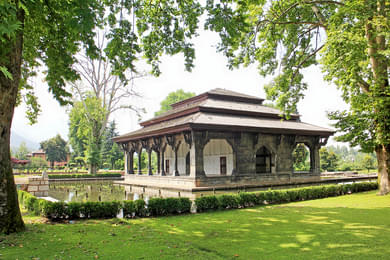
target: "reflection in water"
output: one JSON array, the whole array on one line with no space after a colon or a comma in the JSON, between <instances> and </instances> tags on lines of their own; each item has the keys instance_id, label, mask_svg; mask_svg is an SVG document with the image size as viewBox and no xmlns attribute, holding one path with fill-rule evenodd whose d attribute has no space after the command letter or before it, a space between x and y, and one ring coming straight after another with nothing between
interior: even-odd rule
<instances>
[{"instance_id":1,"label":"reflection in water","mask_svg":"<svg viewBox=\"0 0 390 260\"><path fill-rule=\"evenodd\" d=\"M270 189L269 187L234 190L223 190L201 191L196 192L175 190L171 189L155 188L136 186L113 184L112 181L82 181L78 182L56 182L50 184L49 196L61 201L70 202L101 201L115 201L144 199L146 202L153 197L161 197L165 198L170 197L187 197L193 200L198 197L206 195L230 193L236 193L248 191L253 191L266 190ZM299 186L309 186L307 185L284 185L286 186L272 187L272 189L278 189L295 188Z\"/></svg>"},{"instance_id":2,"label":"reflection in water","mask_svg":"<svg viewBox=\"0 0 390 260\"><path fill-rule=\"evenodd\" d=\"M50 184L49 196L61 201L70 202L100 201L110 201L133 200L133 194L126 194L124 187L117 185L113 185L112 182L103 181L99 182L89 182L80 182L76 183L72 182L66 183L65 182L59 183L54 183Z\"/></svg>"}]
</instances>

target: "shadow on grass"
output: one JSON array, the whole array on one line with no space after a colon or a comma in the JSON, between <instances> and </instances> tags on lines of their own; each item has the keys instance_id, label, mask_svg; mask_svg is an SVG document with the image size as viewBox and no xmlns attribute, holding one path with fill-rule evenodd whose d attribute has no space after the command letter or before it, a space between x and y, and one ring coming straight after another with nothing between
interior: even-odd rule
<instances>
[{"instance_id":1,"label":"shadow on grass","mask_svg":"<svg viewBox=\"0 0 390 260\"><path fill-rule=\"evenodd\" d=\"M388 243L390 239L390 197L377 198L373 193L282 205L213 212L191 215L129 220L98 220L78 221L74 224L32 224L28 225L29 231L9 236L0 236L0 259L30 259L34 257L53 259L57 258L92 259L97 256L101 259L232 259L240 258L249 259L386 259L390 254Z\"/></svg>"}]
</instances>

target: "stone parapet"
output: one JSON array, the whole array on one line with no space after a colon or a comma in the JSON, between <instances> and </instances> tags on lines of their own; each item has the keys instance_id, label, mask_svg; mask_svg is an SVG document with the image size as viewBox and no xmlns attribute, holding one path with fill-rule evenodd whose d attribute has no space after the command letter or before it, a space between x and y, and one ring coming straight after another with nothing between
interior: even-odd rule
<instances>
[{"instance_id":1,"label":"stone parapet","mask_svg":"<svg viewBox=\"0 0 390 260\"><path fill-rule=\"evenodd\" d=\"M290 185L312 182L317 182L321 180L319 174L306 173L302 174L249 174L241 175L243 174L229 176L211 175L195 177L189 176L161 176L153 175L155 176L141 175L126 175L125 179L122 184L139 186L180 190L187 191L193 191L201 188L209 188L211 189L216 188L221 189L226 188L228 189L236 187L258 187L267 186Z\"/></svg>"},{"instance_id":2,"label":"stone parapet","mask_svg":"<svg viewBox=\"0 0 390 260\"><path fill-rule=\"evenodd\" d=\"M48 196L49 186L49 182L47 174L46 175L45 172L41 175L43 176L36 176L28 178L27 191L28 192L35 196L40 197L44 197Z\"/></svg>"}]
</instances>

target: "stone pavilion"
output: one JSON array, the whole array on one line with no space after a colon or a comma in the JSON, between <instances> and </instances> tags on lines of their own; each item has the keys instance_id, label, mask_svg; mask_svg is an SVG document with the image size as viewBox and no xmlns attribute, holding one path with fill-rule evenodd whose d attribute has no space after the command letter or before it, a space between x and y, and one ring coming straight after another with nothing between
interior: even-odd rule
<instances>
[{"instance_id":1,"label":"stone pavilion","mask_svg":"<svg viewBox=\"0 0 390 260\"><path fill-rule=\"evenodd\" d=\"M302 122L299 115L293 113L289 119L283 118L279 110L263 105L263 99L257 97L218 88L174 104L171 110L161 115L141 123L141 129L113 138L125 150L125 184L140 186L186 190L200 190L241 187L255 187L269 185L302 183L319 180L320 170L319 148L325 144L334 131L329 129ZM310 172L293 172L293 151L299 143L305 144L310 152ZM134 166L134 156L140 156L144 149L148 155L148 169L146 174L141 172L141 160L138 160L137 171ZM157 161L157 166L152 168L152 153L156 153Z\"/></svg>"}]
</instances>

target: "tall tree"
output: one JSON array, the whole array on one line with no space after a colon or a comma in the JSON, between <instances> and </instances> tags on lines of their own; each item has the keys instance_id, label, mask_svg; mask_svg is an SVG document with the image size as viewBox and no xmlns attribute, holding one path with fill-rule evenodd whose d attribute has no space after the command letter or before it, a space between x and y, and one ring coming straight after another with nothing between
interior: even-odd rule
<instances>
[{"instance_id":1,"label":"tall tree","mask_svg":"<svg viewBox=\"0 0 390 260\"><path fill-rule=\"evenodd\" d=\"M180 89L177 90L173 92L170 92L167 96L160 104L161 107L159 111L155 112L155 116L157 116L170 110L171 108L171 104L172 104L176 103L185 99L191 98L191 97L195 96L195 93L191 92L185 92L184 90Z\"/></svg>"},{"instance_id":2,"label":"tall tree","mask_svg":"<svg viewBox=\"0 0 390 260\"><path fill-rule=\"evenodd\" d=\"M71 94L65 89L65 82L75 82L81 75L74 70L75 54L84 49L87 57L97 58L99 54L94 39L98 28L108 27L108 42L104 51L113 68L113 73L123 79L127 78L126 70L136 71L134 62L142 55L152 67L152 73L159 75L159 60L162 54L184 53L186 70L193 68L194 50L190 40L196 33L198 18L202 11L201 6L193 0L183 1L170 1L120 0L101 1L97 0L86 1L82 0L67 1L59 0L40 1L26 0L0 1L0 150L0 232L8 233L22 230L24 225L20 214L10 160L10 131L14 109L18 100L19 87L29 89L27 77L33 75L38 67L44 68L46 81L53 96L63 105L70 103ZM26 92L30 106L29 114L32 121L39 107L31 92Z\"/></svg>"},{"instance_id":3,"label":"tall tree","mask_svg":"<svg viewBox=\"0 0 390 260\"><path fill-rule=\"evenodd\" d=\"M342 97L350 105L350 110L332 113L330 118L338 120L335 127L345 133L338 140L347 141L354 145L360 145L366 152L375 151L377 155L380 187L380 194L389 194L390 144L390 108L389 68L390 34L389 5L387 0L275 0L245 1L227 0L217 1L209 0L206 7L209 13L206 25L208 29L218 32L221 38L218 49L228 57L230 67L232 68L257 62L262 76L278 73L266 88L267 97L277 101L278 106L288 114L295 110L297 102L303 97L303 93L308 86L303 80L302 69L321 62L326 81L334 82L342 91Z\"/></svg>"},{"instance_id":4,"label":"tall tree","mask_svg":"<svg viewBox=\"0 0 390 260\"><path fill-rule=\"evenodd\" d=\"M58 134L56 136L40 143L40 148L44 150L46 155L46 160L50 162L50 165L53 169L54 165L54 162L59 162L66 161L69 150L67 146L67 142Z\"/></svg>"},{"instance_id":5,"label":"tall tree","mask_svg":"<svg viewBox=\"0 0 390 260\"><path fill-rule=\"evenodd\" d=\"M104 107L101 106L102 101L91 95L86 97L85 97L83 102L79 101L74 102L69 115L69 138L72 145L77 152L79 156L84 156L86 162L88 163L89 173L96 174L101 161L101 154L102 136L101 132L104 128L103 123L106 111Z\"/></svg>"},{"instance_id":6,"label":"tall tree","mask_svg":"<svg viewBox=\"0 0 390 260\"><path fill-rule=\"evenodd\" d=\"M117 144L113 142L112 138L119 135L116 129L116 125L115 121L111 121L106 129L105 133L103 137L102 152L102 162L105 164L109 165L112 170L115 166L115 162L120 159L123 159L124 155L123 151L121 150Z\"/></svg>"},{"instance_id":7,"label":"tall tree","mask_svg":"<svg viewBox=\"0 0 390 260\"><path fill-rule=\"evenodd\" d=\"M115 74L114 68L111 64L104 50L107 46L107 30L100 31L95 38L97 45L98 56L94 58L89 57L82 52L76 55L76 62L73 67L75 71L79 73L81 77L79 81L75 82L69 82L73 96L77 98L84 106L85 116L92 128L97 127L99 129L92 129L95 135L95 148L99 148L96 142L102 139L107 127L107 124L112 113L120 109L126 109L134 111L140 118L140 114L144 110L131 104L131 98L140 96L134 89L134 80L141 77L146 76L142 73L134 72L130 68L123 73L131 75L127 77L121 77ZM104 114L98 119L102 121L97 124L93 121L98 118L93 118L87 105L86 97L93 97L101 101L100 105L102 109L98 109ZM95 174L95 168L92 168L92 173Z\"/></svg>"},{"instance_id":8,"label":"tall tree","mask_svg":"<svg viewBox=\"0 0 390 260\"><path fill-rule=\"evenodd\" d=\"M21 142L19 146L14 152L14 156L18 159L26 160L27 158L27 153L28 155L31 151L28 148L25 142Z\"/></svg>"},{"instance_id":9,"label":"tall tree","mask_svg":"<svg viewBox=\"0 0 390 260\"><path fill-rule=\"evenodd\" d=\"M321 169L323 171L335 171L339 163L339 157L332 151L330 151L326 148L328 147L322 147L319 152L320 153Z\"/></svg>"}]
</instances>

